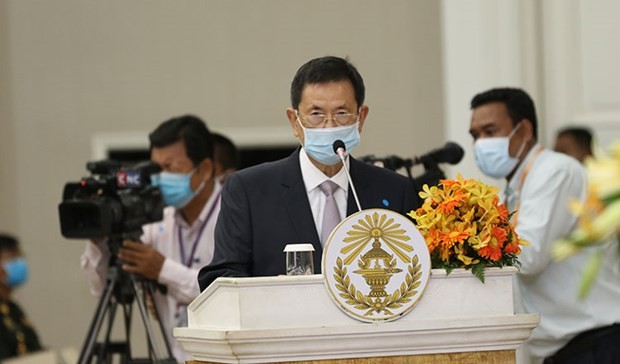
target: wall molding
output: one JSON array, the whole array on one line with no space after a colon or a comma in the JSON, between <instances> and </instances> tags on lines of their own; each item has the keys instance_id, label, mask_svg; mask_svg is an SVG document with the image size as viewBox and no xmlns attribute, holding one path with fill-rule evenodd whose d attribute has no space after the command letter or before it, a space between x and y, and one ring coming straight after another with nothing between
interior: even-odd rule
<instances>
[{"instance_id":1,"label":"wall molding","mask_svg":"<svg viewBox=\"0 0 620 364\"><path fill-rule=\"evenodd\" d=\"M286 147L296 147L299 143L293 136L291 127L287 126L275 127L270 126L256 127L239 127L219 128L217 131L228 137L235 143L238 148L263 148ZM108 151L115 149L149 149L148 135L149 131L132 131L130 132L117 132L97 133L92 136L91 141L91 153L93 160L105 159L108 155Z\"/></svg>"}]
</instances>

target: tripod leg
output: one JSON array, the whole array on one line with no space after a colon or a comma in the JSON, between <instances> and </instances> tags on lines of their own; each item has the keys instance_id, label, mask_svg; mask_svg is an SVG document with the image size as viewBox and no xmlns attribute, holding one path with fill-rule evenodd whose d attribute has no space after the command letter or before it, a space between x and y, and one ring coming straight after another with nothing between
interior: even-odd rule
<instances>
[{"instance_id":1,"label":"tripod leg","mask_svg":"<svg viewBox=\"0 0 620 364\"><path fill-rule=\"evenodd\" d=\"M105 335L104 343L99 345L99 350L97 364L103 364L105 361L110 362L106 354L110 352L111 340L111 333L113 325L115 318L116 310L118 306L118 302L112 302L109 304L108 325Z\"/></svg>"},{"instance_id":2,"label":"tripod leg","mask_svg":"<svg viewBox=\"0 0 620 364\"><path fill-rule=\"evenodd\" d=\"M151 323L144 300L144 294L141 286L133 275L130 275L133 286L134 287L135 297L145 328L147 335L147 339L152 345L152 354L154 363L160 363L161 359L158 359L162 352L155 338L154 332ZM163 338L166 344L168 351L168 358L171 358L171 355L167 341L166 333L162 329Z\"/></svg>"},{"instance_id":3,"label":"tripod leg","mask_svg":"<svg viewBox=\"0 0 620 364\"><path fill-rule=\"evenodd\" d=\"M154 311L156 318L160 331L163 335L163 339L166 347L166 351L171 359L172 357L172 351L169 340L164 327L161 319L159 310L154 300L155 295L154 294L154 286L151 282L147 282L143 286L149 296L153 298L153 305Z\"/></svg>"},{"instance_id":4,"label":"tripod leg","mask_svg":"<svg viewBox=\"0 0 620 364\"><path fill-rule=\"evenodd\" d=\"M105 314L109 307L109 306L116 281L115 277L108 280L106 288L100 299L94 316L89 329L85 342L81 351L78 363L81 364L85 364L90 363L93 353L93 349L95 345L97 337L102 325Z\"/></svg>"}]
</instances>

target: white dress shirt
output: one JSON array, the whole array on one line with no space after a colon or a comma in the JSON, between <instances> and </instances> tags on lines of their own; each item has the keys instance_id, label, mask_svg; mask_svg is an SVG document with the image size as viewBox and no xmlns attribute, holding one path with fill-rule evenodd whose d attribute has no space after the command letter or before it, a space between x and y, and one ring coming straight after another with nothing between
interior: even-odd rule
<instances>
[{"instance_id":1,"label":"white dress shirt","mask_svg":"<svg viewBox=\"0 0 620 364\"><path fill-rule=\"evenodd\" d=\"M336 201L341 219L346 217L347 209L348 181L345 169L343 168L335 175L331 178L322 173L310 160L304 149L302 147L299 154L302 177L307 191L309 201L318 235L321 236L322 222L326 199L325 195L321 190L319 186L328 179L340 186L334 193L334 198ZM346 159L347 169L349 166L349 160L347 155Z\"/></svg>"},{"instance_id":2,"label":"white dress shirt","mask_svg":"<svg viewBox=\"0 0 620 364\"><path fill-rule=\"evenodd\" d=\"M516 171L506 189L506 200L510 211L518 210L516 231L520 238L528 241L532 245L523 247L519 259L521 266L515 280L516 311L540 314L541 321L526 343L526 349L532 356L532 363L541 363L544 358L553 354L577 334L583 331L620 322L620 263L615 248L609 245L606 261L588 297L582 301L577 297L585 263L593 251L589 250L564 261L554 261L551 257L551 251L554 241L570 234L577 224L577 217L569 211L569 201L574 200L583 201L586 193L586 170L573 158L545 149L537 155L536 151L540 148L537 144Z\"/></svg>"},{"instance_id":3,"label":"white dress shirt","mask_svg":"<svg viewBox=\"0 0 620 364\"><path fill-rule=\"evenodd\" d=\"M174 356L179 363L183 363L190 358L179 343L172 336L173 327L187 326L187 305L199 295L200 291L197 278L200 268L210 263L213 257L214 249L214 231L220 207L221 184L216 182L213 192L196 221L190 227L179 212L172 207L165 207L162 221L143 226L143 234L140 240L145 244L150 245L166 258L157 281L167 287L167 294L163 294L157 290L155 294L154 300L159 310L159 314ZM81 265L87 276L91 287L91 293L100 296L105 287L110 252L106 241L102 241L95 244L89 242L81 258Z\"/></svg>"}]
</instances>

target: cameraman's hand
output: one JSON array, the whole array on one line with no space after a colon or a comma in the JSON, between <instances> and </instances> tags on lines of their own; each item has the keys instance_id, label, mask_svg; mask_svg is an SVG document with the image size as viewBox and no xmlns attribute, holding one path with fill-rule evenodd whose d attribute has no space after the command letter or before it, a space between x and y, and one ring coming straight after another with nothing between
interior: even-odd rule
<instances>
[{"instance_id":1,"label":"cameraman's hand","mask_svg":"<svg viewBox=\"0 0 620 364\"><path fill-rule=\"evenodd\" d=\"M165 260L164 256L150 246L140 243L127 240L123 240L123 246L120 250L118 256L124 263L121 268L130 273L135 273L140 275L145 278L153 280L157 280Z\"/></svg>"}]
</instances>

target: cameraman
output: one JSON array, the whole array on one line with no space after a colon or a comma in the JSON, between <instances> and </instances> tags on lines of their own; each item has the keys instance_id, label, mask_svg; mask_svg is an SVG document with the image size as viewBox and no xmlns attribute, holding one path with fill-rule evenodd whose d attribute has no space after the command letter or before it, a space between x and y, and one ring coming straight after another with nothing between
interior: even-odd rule
<instances>
[{"instance_id":1,"label":"cameraman","mask_svg":"<svg viewBox=\"0 0 620 364\"><path fill-rule=\"evenodd\" d=\"M141 242L125 240L118 256L123 262L121 269L167 286L167 293L156 291L153 298L176 360L181 363L190 358L172 336L173 327L187 326L187 305L200 294L197 277L200 268L212 261L214 247L214 229L220 207L220 196L221 186L215 177L213 158L213 139L204 122L195 116L187 115L164 121L149 135L151 160L161 166L162 172L152 178L153 184L159 186L166 205L162 221L144 226ZM105 286L109 257L109 248L105 240L88 243L80 263L87 275L93 293L100 296Z\"/></svg>"}]
</instances>

